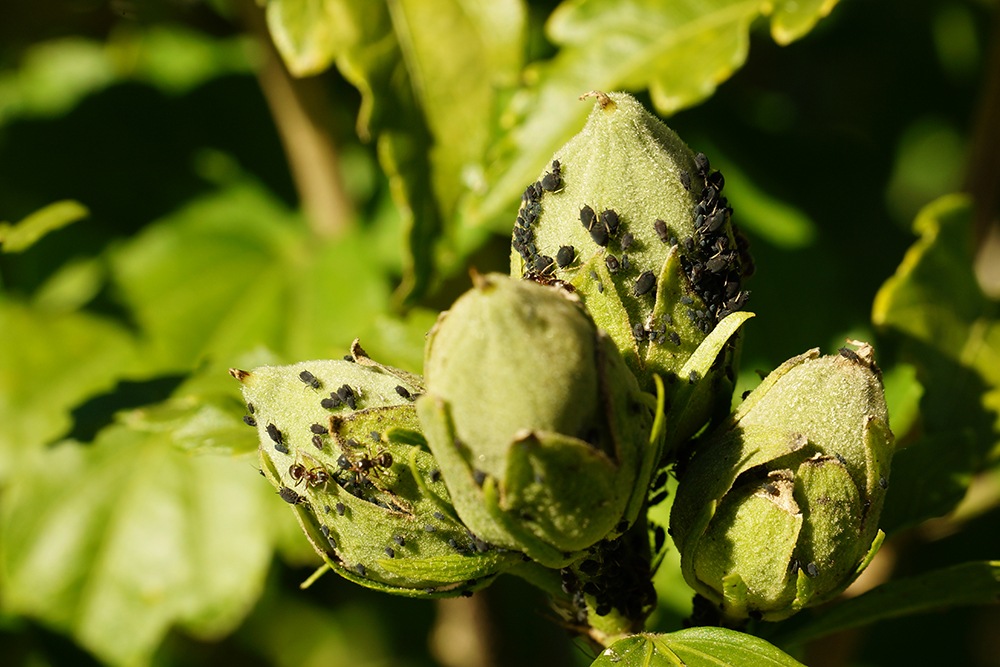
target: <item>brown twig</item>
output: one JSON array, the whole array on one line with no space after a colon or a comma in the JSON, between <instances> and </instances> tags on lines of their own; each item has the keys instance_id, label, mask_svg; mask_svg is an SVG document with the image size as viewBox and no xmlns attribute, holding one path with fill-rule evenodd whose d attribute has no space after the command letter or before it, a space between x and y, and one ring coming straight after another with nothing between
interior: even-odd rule
<instances>
[{"instance_id":1,"label":"brown twig","mask_svg":"<svg viewBox=\"0 0 1000 667\"><path fill-rule=\"evenodd\" d=\"M328 127L331 116L329 100L321 81L316 78L296 78L291 75L276 49L266 25L263 10L254 0L244 0L240 3L246 28L262 46L264 60L257 73L259 83L272 115L285 151L302 206L316 235L329 238L347 227L353 218L353 206L344 189L336 147Z\"/></svg>"}]
</instances>

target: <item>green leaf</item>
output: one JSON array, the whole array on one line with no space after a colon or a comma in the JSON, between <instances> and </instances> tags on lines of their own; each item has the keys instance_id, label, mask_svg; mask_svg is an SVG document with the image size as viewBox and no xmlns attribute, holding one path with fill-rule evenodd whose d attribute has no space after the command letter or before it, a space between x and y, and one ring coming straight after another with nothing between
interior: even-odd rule
<instances>
[{"instance_id":1,"label":"green leaf","mask_svg":"<svg viewBox=\"0 0 1000 667\"><path fill-rule=\"evenodd\" d=\"M881 620L928 612L942 611L956 606L994 604L1000 601L1000 561L978 561L964 563L883 584L859 596L812 614L804 614L781 625L771 639L784 646L800 645L817 638L857 627L868 626Z\"/></svg>"},{"instance_id":2,"label":"green leaf","mask_svg":"<svg viewBox=\"0 0 1000 667\"><path fill-rule=\"evenodd\" d=\"M400 292L403 297L418 296L429 283L434 241L443 231L450 236L458 199L471 189L483 188L484 154L493 132L498 106L498 91L513 86L520 69L524 21L524 6L514 0L475 4L453 0L432 3L425 0L269 0L268 24L289 67L298 74L315 73L334 60L344 76L360 90L363 99L358 125L360 135L377 137L380 163L390 179L393 197L402 214L410 256Z\"/></svg>"},{"instance_id":3,"label":"green leaf","mask_svg":"<svg viewBox=\"0 0 1000 667\"><path fill-rule=\"evenodd\" d=\"M920 238L909 250L892 278L886 281L874 299L872 321L898 343L902 360L913 365L924 391L920 404L922 437L898 453L893 464L893 476L883 515L883 526L889 531L950 511L963 496L973 473L982 468L997 451L1000 414L1000 322L997 303L984 295L974 277L971 206L966 196L946 196L925 207L913 224Z\"/></svg>"},{"instance_id":4,"label":"green leaf","mask_svg":"<svg viewBox=\"0 0 1000 667\"><path fill-rule=\"evenodd\" d=\"M152 224L112 254L112 275L121 295L145 335L144 356L151 367L158 369L188 369L207 357L224 366L231 365L233 357L261 345L291 357L341 357L351 342L389 304L389 280L365 252L370 232L358 227L336 240L317 242L303 223L259 187L244 183L196 200L174 214Z\"/></svg>"},{"instance_id":5,"label":"green leaf","mask_svg":"<svg viewBox=\"0 0 1000 667\"><path fill-rule=\"evenodd\" d=\"M206 639L227 633L240 621L259 594L272 552L272 522L281 503L245 458L190 455L171 429L139 428L135 425L107 427L91 447L68 442L35 457L5 492L0 525L0 573L6 611L32 616L72 636L83 646L109 664L133 664L146 662L169 628L176 625ZM194 408L191 422L199 418Z\"/></svg>"},{"instance_id":6,"label":"green leaf","mask_svg":"<svg viewBox=\"0 0 1000 667\"><path fill-rule=\"evenodd\" d=\"M4 339L0 349L0 449L0 480L5 480L46 444L64 435L72 425L70 410L90 396L107 390L135 363L135 342L124 329L102 318L83 313L52 312L0 297L0 330Z\"/></svg>"},{"instance_id":7,"label":"green leaf","mask_svg":"<svg viewBox=\"0 0 1000 667\"><path fill-rule=\"evenodd\" d=\"M510 129L499 144L487 175L488 193L469 210L477 223L492 224L499 231L509 232L513 219L496 220L508 211L525 186L533 181L552 154L580 129L591 105L576 102L577 97L590 90L648 90L658 111L668 115L710 97L718 86L743 64L747 56L750 26L756 18L771 11L772 36L782 44L801 37L836 4L836 0L823 0L763 2L759 0L705 0L695 3L661 2L654 0L567 0L553 12L546 27L549 40L561 47L553 59L531 66L524 77L532 85L515 96L500 124Z\"/></svg>"},{"instance_id":8,"label":"green leaf","mask_svg":"<svg viewBox=\"0 0 1000 667\"><path fill-rule=\"evenodd\" d=\"M592 663L593 667L658 667L662 666L695 667L718 667L726 665L736 667L751 665L757 667L776 666L793 667L801 664L774 646L757 637L720 627L697 627L666 634L640 634L617 641L607 649Z\"/></svg>"},{"instance_id":9,"label":"green leaf","mask_svg":"<svg viewBox=\"0 0 1000 667\"><path fill-rule=\"evenodd\" d=\"M22 252L50 233L88 216L89 212L87 208L78 202L71 200L64 200L52 204L32 214L15 224L0 221L0 251L7 253L15 253Z\"/></svg>"}]
</instances>

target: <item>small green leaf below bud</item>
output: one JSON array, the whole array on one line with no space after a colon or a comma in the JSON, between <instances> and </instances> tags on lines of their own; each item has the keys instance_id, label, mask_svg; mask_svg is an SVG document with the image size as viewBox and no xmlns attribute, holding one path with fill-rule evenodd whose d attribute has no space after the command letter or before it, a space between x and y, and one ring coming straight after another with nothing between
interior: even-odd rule
<instances>
[{"instance_id":1,"label":"small green leaf below bud","mask_svg":"<svg viewBox=\"0 0 1000 667\"><path fill-rule=\"evenodd\" d=\"M654 397L640 391L613 343L595 325L573 296L562 290L493 274L483 277L441 317L428 338L425 368L428 393L416 403L422 428L437 459L459 516L472 531L494 544L521 551L547 567L559 567L573 559L570 555L608 536L622 523L634 522L660 450L660 430L653 425Z\"/></svg>"},{"instance_id":2,"label":"small green leaf below bud","mask_svg":"<svg viewBox=\"0 0 1000 667\"><path fill-rule=\"evenodd\" d=\"M850 584L867 564L882 540L877 526L885 494L893 446L879 370L866 343L856 351L845 348L837 355L820 357L815 349L783 363L752 392L727 422L702 439L690 463L683 469L671 515L671 532L681 554L682 571L690 586L718 606L725 618L738 619L753 615L769 620L782 620L804 607L830 600Z\"/></svg>"},{"instance_id":3,"label":"small green leaf below bud","mask_svg":"<svg viewBox=\"0 0 1000 667\"><path fill-rule=\"evenodd\" d=\"M370 588L413 597L433 597L455 595L487 585L497 574L520 562L520 555L496 548L473 534L457 518L447 490L420 431L413 401L423 390L420 378L373 362L355 342L352 360L319 361L230 372L241 382L251 419L259 430L261 472L294 511L305 534L329 567L344 577Z\"/></svg>"},{"instance_id":4,"label":"small green leaf below bud","mask_svg":"<svg viewBox=\"0 0 1000 667\"><path fill-rule=\"evenodd\" d=\"M702 154L695 155L677 135L625 93L591 93L598 100L582 131L559 150L538 180L526 189L514 228L510 274L542 282L568 283L579 296L600 328L607 331L646 391L654 391L652 376L689 378L681 370L717 324L744 308L748 295L742 283L753 270L746 243L731 224L732 210L722 192L724 180ZM715 412L728 410L732 391L731 365L737 349L735 340L715 346L709 372L699 374L699 396L668 416L668 447L695 434ZM544 186L554 174L560 179L557 191ZM744 320L737 319L727 333L732 336ZM674 407L673 389L668 386L667 403ZM711 364L721 354L721 363Z\"/></svg>"}]
</instances>

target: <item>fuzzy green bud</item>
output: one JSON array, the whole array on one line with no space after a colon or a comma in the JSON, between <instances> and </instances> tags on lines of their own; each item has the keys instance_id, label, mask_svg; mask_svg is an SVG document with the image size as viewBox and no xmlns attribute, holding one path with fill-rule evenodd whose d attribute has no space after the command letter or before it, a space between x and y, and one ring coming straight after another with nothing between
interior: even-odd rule
<instances>
[{"instance_id":1,"label":"fuzzy green bud","mask_svg":"<svg viewBox=\"0 0 1000 667\"><path fill-rule=\"evenodd\" d=\"M453 596L485 585L519 559L473 536L457 517L435 461L421 435L413 402L422 390L420 378L374 363L355 343L353 361L310 361L287 366L267 366L248 371L230 371L240 382L249 413L245 420L259 428L261 472L293 510L309 541L330 568L346 578L370 588L413 597Z\"/></svg>"},{"instance_id":2,"label":"fuzzy green bud","mask_svg":"<svg viewBox=\"0 0 1000 667\"><path fill-rule=\"evenodd\" d=\"M728 421L704 439L681 476L671 515L671 532L679 550L685 579L696 591L717 605L725 618L738 619L753 615L769 620L782 620L804 607L825 602L843 591L862 571L882 541L878 523L888 481L893 444L880 375L869 346L860 342L858 351L843 348L838 355L819 357L817 349L791 359L770 374L748 397Z\"/></svg>"},{"instance_id":3,"label":"fuzzy green bud","mask_svg":"<svg viewBox=\"0 0 1000 667\"><path fill-rule=\"evenodd\" d=\"M540 178L524 192L513 235L512 275L542 282L561 281L571 283L598 325L610 335L645 390L653 390L652 374L698 384L677 401L668 386L668 402L674 410L668 422L668 440L675 444L697 432L714 412L728 410L732 387L731 369L737 343L725 344L748 315L740 312L749 297L742 284L753 268L743 239L734 233L728 201L722 194L724 181L702 154L695 155L681 139L632 97L623 93L592 93L598 100L582 131L559 150ZM689 361L710 334L730 315L731 319L701 355L708 360L692 368ZM721 352L724 363L714 363Z\"/></svg>"},{"instance_id":4,"label":"fuzzy green bud","mask_svg":"<svg viewBox=\"0 0 1000 667\"><path fill-rule=\"evenodd\" d=\"M612 341L600 331L572 295L561 289L493 274L475 277L475 286L441 316L428 338L425 366L427 394L417 402L420 421L461 520L475 533L493 544L519 550L548 567L558 567L571 560L570 554L586 548L635 520L660 446L659 431L653 431L653 397L640 391Z\"/></svg>"}]
</instances>

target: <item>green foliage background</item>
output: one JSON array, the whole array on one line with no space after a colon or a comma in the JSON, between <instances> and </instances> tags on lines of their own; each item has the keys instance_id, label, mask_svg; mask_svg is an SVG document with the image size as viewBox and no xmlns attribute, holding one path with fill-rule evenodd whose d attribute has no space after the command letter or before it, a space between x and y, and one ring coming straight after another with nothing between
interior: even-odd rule
<instances>
[{"instance_id":1,"label":"green foliage background","mask_svg":"<svg viewBox=\"0 0 1000 667\"><path fill-rule=\"evenodd\" d=\"M873 577L893 581L872 594L756 632L809 664L1000 664L996 604L1000 554L1000 477L997 472L1000 353L997 295L986 295L971 272L983 219L996 221L997 145L998 11L988 0L762 2L758 0L498 2L389 0L139 0L48 0L0 5L0 221L0 362L0 663L16 664L444 665L449 626L443 606L382 596L328 576L299 592L316 561L288 511L255 470L256 433L242 424L243 406L226 368L342 356L355 336L380 361L420 372L424 331L468 284L467 268L507 271L510 229L520 193L562 143L579 129L590 106L575 99L590 89L633 91L726 175L726 190L758 262L744 344L740 391L783 360L816 345L832 352L848 337L873 340L885 374L892 424L901 446L882 524L890 535ZM495 629L496 664L589 664L589 657L545 618L543 598L517 580L504 579L483 594ZM649 629L672 633L690 610L690 595L670 554L656 579L661 602ZM759 641L694 632L646 643L697 652Z\"/></svg>"}]
</instances>

